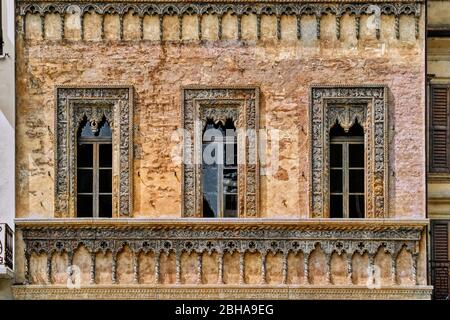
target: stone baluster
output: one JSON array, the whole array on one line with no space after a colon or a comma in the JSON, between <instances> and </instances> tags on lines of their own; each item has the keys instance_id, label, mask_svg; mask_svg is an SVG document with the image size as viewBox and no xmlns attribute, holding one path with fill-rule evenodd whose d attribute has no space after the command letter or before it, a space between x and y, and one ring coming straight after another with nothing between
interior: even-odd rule
<instances>
[{"instance_id":1,"label":"stone baluster","mask_svg":"<svg viewBox=\"0 0 450 320\"><path fill-rule=\"evenodd\" d=\"M85 38L84 21L84 13L81 13L80 18L80 31L81 35L80 33L81 40L84 40Z\"/></svg>"},{"instance_id":2,"label":"stone baluster","mask_svg":"<svg viewBox=\"0 0 450 320\"><path fill-rule=\"evenodd\" d=\"M138 284L139 282L139 252L133 252L133 274L134 272L133 280L135 284Z\"/></svg>"},{"instance_id":3,"label":"stone baluster","mask_svg":"<svg viewBox=\"0 0 450 320\"><path fill-rule=\"evenodd\" d=\"M392 254L391 272L391 281L393 285L397 285L397 254L395 253Z\"/></svg>"},{"instance_id":4,"label":"stone baluster","mask_svg":"<svg viewBox=\"0 0 450 320\"><path fill-rule=\"evenodd\" d=\"M29 252L26 251L24 256L25 260L24 267L25 268L24 273L25 278L24 281L25 285L31 284L30 283L30 260L31 256Z\"/></svg>"},{"instance_id":5,"label":"stone baluster","mask_svg":"<svg viewBox=\"0 0 450 320\"><path fill-rule=\"evenodd\" d=\"M158 251L154 253L155 265L155 271L154 269L155 275L155 284L159 284L160 282L160 260L161 252Z\"/></svg>"},{"instance_id":6,"label":"stone baluster","mask_svg":"<svg viewBox=\"0 0 450 320\"><path fill-rule=\"evenodd\" d=\"M239 268L240 273L239 284L241 285L245 284L245 278L244 271L245 267L244 263L245 251L244 252L240 252L240 254L239 258L240 258L239 264L240 270Z\"/></svg>"},{"instance_id":7,"label":"stone baluster","mask_svg":"<svg viewBox=\"0 0 450 320\"><path fill-rule=\"evenodd\" d=\"M281 16L277 14L276 17L276 28L277 40L281 40Z\"/></svg>"},{"instance_id":8,"label":"stone baluster","mask_svg":"<svg viewBox=\"0 0 450 320\"><path fill-rule=\"evenodd\" d=\"M67 271L68 279L69 279L72 284L73 282L72 276L73 274L73 255L74 255L73 251L69 251L67 252L68 256L68 266Z\"/></svg>"},{"instance_id":9,"label":"stone baluster","mask_svg":"<svg viewBox=\"0 0 450 320\"><path fill-rule=\"evenodd\" d=\"M52 254L50 251L47 255L47 259L46 270L47 283L50 284L52 283L52 271L51 273L52 265Z\"/></svg>"},{"instance_id":10,"label":"stone baluster","mask_svg":"<svg viewBox=\"0 0 450 320\"><path fill-rule=\"evenodd\" d=\"M307 285L309 284L309 253L305 252L304 253L304 284Z\"/></svg>"},{"instance_id":11,"label":"stone baluster","mask_svg":"<svg viewBox=\"0 0 450 320\"><path fill-rule=\"evenodd\" d=\"M217 255L218 271L218 281L217 281L219 285L223 284L223 252L219 252Z\"/></svg>"},{"instance_id":12,"label":"stone baluster","mask_svg":"<svg viewBox=\"0 0 450 320\"><path fill-rule=\"evenodd\" d=\"M163 19L164 17L161 13L159 16L159 37L160 41L163 41L163 35L164 31L163 26Z\"/></svg>"},{"instance_id":13,"label":"stone baluster","mask_svg":"<svg viewBox=\"0 0 450 320\"><path fill-rule=\"evenodd\" d=\"M115 252L113 252L112 257L112 271L111 273L112 283L115 284L117 283L117 253Z\"/></svg>"},{"instance_id":14,"label":"stone baluster","mask_svg":"<svg viewBox=\"0 0 450 320\"><path fill-rule=\"evenodd\" d=\"M45 32L46 34L45 25L45 14L40 14L41 33L41 39L44 40L45 38Z\"/></svg>"},{"instance_id":15,"label":"stone baluster","mask_svg":"<svg viewBox=\"0 0 450 320\"><path fill-rule=\"evenodd\" d=\"M347 274L348 280L349 285L353 285L352 274L353 270L352 269L352 259L353 255L352 254L348 252L346 255L347 257Z\"/></svg>"},{"instance_id":16,"label":"stone baluster","mask_svg":"<svg viewBox=\"0 0 450 320\"><path fill-rule=\"evenodd\" d=\"M124 36L123 19L123 14L119 14L119 40L123 40Z\"/></svg>"},{"instance_id":17,"label":"stone baluster","mask_svg":"<svg viewBox=\"0 0 450 320\"><path fill-rule=\"evenodd\" d=\"M202 284L202 252L198 252L200 253L197 253L197 284Z\"/></svg>"},{"instance_id":18,"label":"stone baluster","mask_svg":"<svg viewBox=\"0 0 450 320\"><path fill-rule=\"evenodd\" d=\"M242 16L243 15L239 14L237 16L237 37L239 41L242 39Z\"/></svg>"},{"instance_id":19,"label":"stone baluster","mask_svg":"<svg viewBox=\"0 0 450 320\"><path fill-rule=\"evenodd\" d=\"M300 40L301 38L301 15L296 15L296 23L297 39Z\"/></svg>"},{"instance_id":20,"label":"stone baluster","mask_svg":"<svg viewBox=\"0 0 450 320\"><path fill-rule=\"evenodd\" d=\"M369 259L368 268L368 275L370 280L369 280L371 285L373 285L375 282L374 265L374 254L369 252L368 255Z\"/></svg>"},{"instance_id":21,"label":"stone baluster","mask_svg":"<svg viewBox=\"0 0 450 320\"><path fill-rule=\"evenodd\" d=\"M266 264L267 252L263 251L261 253L261 284L265 284L267 283L266 276Z\"/></svg>"},{"instance_id":22,"label":"stone baluster","mask_svg":"<svg viewBox=\"0 0 450 320\"><path fill-rule=\"evenodd\" d=\"M60 35L61 33L61 39L63 40L65 37L65 13L63 12L61 13L60 14L60 24L61 30Z\"/></svg>"},{"instance_id":23,"label":"stone baluster","mask_svg":"<svg viewBox=\"0 0 450 320\"><path fill-rule=\"evenodd\" d=\"M197 19L198 38L200 40L204 39L203 38L202 31L202 15L200 14L198 14Z\"/></svg>"},{"instance_id":24,"label":"stone baluster","mask_svg":"<svg viewBox=\"0 0 450 320\"><path fill-rule=\"evenodd\" d=\"M139 26L140 36L140 40L143 40L144 38L144 17L146 17L142 14L140 15L139 16Z\"/></svg>"},{"instance_id":25,"label":"stone baluster","mask_svg":"<svg viewBox=\"0 0 450 320\"><path fill-rule=\"evenodd\" d=\"M184 16L180 15L178 17L178 21L179 29L178 27L179 35L179 40L182 40L183 38L183 17Z\"/></svg>"},{"instance_id":26,"label":"stone baluster","mask_svg":"<svg viewBox=\"0 0 450 320\"><path fill-rule=\"evenodd\" d=\"M288 253L283 253L282 268L282 284L287 284L288 268Z\"/></svg>"},{"instance_id":27,"label":"stone baluster","mask_svg":"<svg viewBox=\"0 0 450 320\"><path fill-rule=\"evenodd\" d=\"M218 22L218 39L221 40L222 40L222 23L223 15L218 14L220 15L217 16Z\"/></svg>"},{"instance_id":28,"label":"stone baluster","mask_svg":"<svg viewBox=\"0 0 450 320\"><path fill-rule=\"evenodd\" d=\"M331 266L332 252L328 254L326 254L326 265L327 263L326 270L326 280L328 284L332 284L331 273Z\"/></svg>"},{"instance_id":29,"label":"stone baluster","mask_svg":"<svg viewBox=\"0 0 450 320\"><path fill-rule=\"evenodd\" d=\"M260 40L261 38L261 15L258 14L257 17L257 25L256 29L257 33L257 40Z\"/></svg>"},{"instance_id":30,"label":"stone baluster","mask_svg":"<svg viewBox=\"0 0 450 320\"><path fill-rule=\"evenodd\" d=\"M95 284L95 279L96 261L96 254L95 252L91 252L91 260L90 277L90 284Z\"/></svg>"},{"instance_id":31,"label":"stone baluster","mask_svg":"<svg viewBox=\"0 0 450 320\"><path fill-rule=\"evenodd\" d=\"M417 285L419 284L418 277L418 255L419 254L416 253L412 254L412 263L413 261L412 270L412 279L415 285Z\"/></svg>"},{"instance_id":32,"label":"stone baluster","mask_svg":"<svg viewBox=\"0 0 450 320\"><path fill-rule=\"evenodd\" d=\"M104 40L105 38L105 31L104 33L105 29L104 27L105 23L105 15L103 15L105 14L101 15L101 28L100 32L101 34L101 39Z\"/></svg>"},{"instance_id":33,"label":"stone baluster","mask_svg":"<svg viewBox=\"0 0 450 320\"><path fill-rule=\"evenodd\" d=\"M176 254L176 284L180 284L181 282L181 253L177 251Z\"/></svg>"}]
</instances>

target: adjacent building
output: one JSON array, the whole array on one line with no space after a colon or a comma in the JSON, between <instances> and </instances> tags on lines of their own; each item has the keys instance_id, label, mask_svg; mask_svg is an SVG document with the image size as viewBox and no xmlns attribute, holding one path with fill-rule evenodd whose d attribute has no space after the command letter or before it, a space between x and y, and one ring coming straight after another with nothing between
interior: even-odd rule
<instances>
[{"instance_id":1,"label":"adjacent building","mask_svg":"<svg viewBox=\"0 0 450 320\"><path fill-rule=\"evenodd\" d=\"M426 60L425 52L426 6L421 0L361 1L169 1L16 0L15 21L16 82L15 171L15 254L13 296L18 299L55 298L246 299L431 299L432 289L428 281L427 157Z\"/></svg>"}]
</instances>

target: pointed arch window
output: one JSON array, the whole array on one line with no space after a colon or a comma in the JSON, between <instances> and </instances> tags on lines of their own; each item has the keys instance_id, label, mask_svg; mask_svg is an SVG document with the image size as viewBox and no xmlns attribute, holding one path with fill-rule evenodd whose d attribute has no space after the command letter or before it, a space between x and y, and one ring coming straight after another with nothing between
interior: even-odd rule
<instances>
[{"instance_id":1,"label":"pointed arch window","mask_svg":"<svg viewBox=\"0 0 450 320\"><path fill-rule=\"evenodd\" d=\"M329 163L330 173L329 177L330 189L330 218L365 218L365 159L364 136L364 130L357 120L348 130L344 130L340 124L336 122L330 131L330 151Z\"/></svg>"},{"instance_id":2,"label":"pointed arch window","mask_svg":"<svg viewBox=\"0 0 450 320\"><path fill-rule=\"evenodd\" d=\"M89 121L85 115L79 127L77 135L77 173L76 177L77 185L77 194L76 207L77 217L93 217L108 218L112 217L112 168L113 164L112 137L112 133L110 125L104 116L98 124L96 121Z\"/></svg>"},{"instance_id":3,"label":"pointed arch window","mask_svg":"<svg viewBox=\"0 0 450 320\"><path fill-rule=\"evenodd\" d=\"M224 124L220 121L215 124L212 120L208 120L203 130L202 147L202 176L203 210L203 217L237 217L238 212L237 208L238 196L238 183L237 142L236 127L231 119L227 119Z\"/></svg>"}]
</instances>

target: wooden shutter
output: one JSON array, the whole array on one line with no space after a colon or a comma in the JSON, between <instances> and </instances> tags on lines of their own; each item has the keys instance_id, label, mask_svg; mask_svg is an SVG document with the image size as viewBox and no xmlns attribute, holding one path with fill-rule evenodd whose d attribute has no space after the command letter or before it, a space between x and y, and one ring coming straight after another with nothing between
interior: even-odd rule
<instances>
[{"instance_id":1,"label":"wooden shutter","mask_svg":"<svg viewBox=\"0 0 450 320\"><path fill-rule=\"evenodd\" d=\"M431 236L432 240L432 259L431 263L432 283L434 287L434 299L444 299L448 297L449 291L449 285L448 244L448 238L449 227L448 229L449 221L433 221L432 224Z\"/></svg>"},{"instance_id":2,"label":"wooden shutter","mask_svg":"<svg viewBox=\"0 0 450 320\"><path fill-rule=\"evenodd\" d=\"M430 122L431 126L430 139L430 149L431 153L430 170L432 172L450 172L450 151L449 126L450 128L449 119L449 86L436 85L431 87L431 107Z\"/></svg>"}]
</instances>

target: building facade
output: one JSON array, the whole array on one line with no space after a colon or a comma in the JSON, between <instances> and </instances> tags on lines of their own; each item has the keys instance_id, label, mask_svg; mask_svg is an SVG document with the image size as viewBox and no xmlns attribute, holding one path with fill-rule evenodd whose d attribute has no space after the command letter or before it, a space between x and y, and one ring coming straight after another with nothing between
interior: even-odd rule
<instances>
[{"instance_id":1,"label":"building facade","mask_svg":"<svg viewBox=\"0 0 450 320\"><path fill-rule=\"evenodd\" d=\"M450 90L450 23L448 17L450 17L450 1L428 1L428 38L427 42L428 48L427 66L428 80L428 107L429 136L428 191L428 216L430 220L430 282L434 287L434 299L448 299L449 293L449 236L450 184L449 175L450 171L449 160L449 150L450 141L448 135L450 104L449 94Z\"/></svg>"},{"instance_id":2,"label":"building facade","mask_svg":"<svg viewBox=\"0 0 450 320\"><path fill-rule=\"evenodd\" d=\"M17 299L50 298L287 298L430 299L432 286L427 285L426 152L425 5L423 1L208 1L52 1L16 0L16 146L15 277L12 292Z\"/></svg>"}]
</instances>

